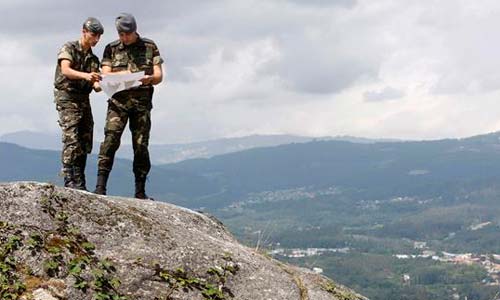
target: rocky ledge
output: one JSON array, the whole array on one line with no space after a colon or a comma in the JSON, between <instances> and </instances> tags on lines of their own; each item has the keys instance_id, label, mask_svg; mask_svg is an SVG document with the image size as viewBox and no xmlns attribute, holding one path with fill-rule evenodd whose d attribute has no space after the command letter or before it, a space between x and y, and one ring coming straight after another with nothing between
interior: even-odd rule
<instances>
[{"instance_id":1,"label":"rocky ledge","mask_svg":"<svg viewBox=\"0 0 500 300\"><path fill-rule=\"evenodd\" d=\"M166 203L107 196L98 196L90 193L66 189L49 184L30 182L0 183L0 300L12 299L41 300L67 299L72 300L130 300L134 299L149 300L185 299L292 300L320 300L324 299L361 300L365 298L327 278L302 269L281 263L238 243L221 223L212 217Z\"/></svg>"}]
</instances>

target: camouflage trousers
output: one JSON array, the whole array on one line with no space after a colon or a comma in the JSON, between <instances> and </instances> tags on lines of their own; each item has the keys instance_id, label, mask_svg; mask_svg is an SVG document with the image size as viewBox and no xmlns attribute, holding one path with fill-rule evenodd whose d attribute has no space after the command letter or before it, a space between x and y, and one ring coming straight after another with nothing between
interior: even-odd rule
<instances>
[{"instance_id":1,"label":"camouflage trousers","mask_svg":"<svg viewBox=\"0 0 500 300\"><path fill-rule=\"evenodd\" d=\"M70 168L80 163L82 159L86 158L86 155L92 151L93 139L93 129L94 123L88 95L73 95L62 91L58 92L56 90L55 95L56 108L59 115L59 124L62 130L62 153L61 158L63 166L63 173L66 174L65 169Z\"/></svg>"},{"instance_id":2,"label":"camouflage trousers","mask_svg":"<svg viewBox=\"0 0 500 300\"><path fill-rule=\"evenodd\" d=\"M133 171L136 176L147 176L150 170L151 166L148 148L151 127L152 89L147 89L143 90L135 90L123 91L116 94L108 101L107 117L105 127L105 137L103 142L101 143L98 164L98 174L108 175L112 168L115 154L119 147L122 134L128 121L132 137L132 142L134 155L133 164Z\"/></svg>"}]
</instances>

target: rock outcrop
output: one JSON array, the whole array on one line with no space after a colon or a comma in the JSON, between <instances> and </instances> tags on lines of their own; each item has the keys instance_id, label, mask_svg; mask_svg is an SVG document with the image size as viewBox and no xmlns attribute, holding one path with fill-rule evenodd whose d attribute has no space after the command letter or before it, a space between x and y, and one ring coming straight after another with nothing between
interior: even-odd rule
<instances>
[{"instance_id":1,"label":"rock outcrop","mask_svg":"<svg viewBox=\"0 0 500 300\"><path fill-rule=\"evenodd\" d=\"M278 300L367 299L324 277L302 269L281 263L238 243L218 220L212 217L166 203L107 196L98 196L90 193L66 189L47 184L28 182L0 184L0 299L20 299L51 300L55 299L84 300L97 299L102 300L139 299L143 300L198 299Z\"/></svg>"}]
</instances>

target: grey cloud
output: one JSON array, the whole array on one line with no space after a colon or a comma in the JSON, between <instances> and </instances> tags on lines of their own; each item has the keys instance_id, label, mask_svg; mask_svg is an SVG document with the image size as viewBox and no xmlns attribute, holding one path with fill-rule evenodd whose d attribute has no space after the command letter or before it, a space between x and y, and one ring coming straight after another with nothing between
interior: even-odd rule
<instances>
[{"instance_id":1,"label":"grey cloud","mask_svg":"<svg viewBox=\"0 0 500 300\"><path fill-rule=\"evenodd\" d=\"M295 109L306 111L328 111L327 121L331 112L343 114L347 123L356 125L361 133L370 114L353 113L348 99L338 93L348 89L354 93L366 90L365 84L377 87L365 93L365 101L383 101L405 96L404 91L395 90L394 86L409 86L407 98L412 101L415 91L437 102L444 100L434 94L455 94L463 96L472 93L488 97L484 92L498 90L500 80L500 40L498 36L498 5L492 1L480 4L490 13L482 14L476 8L469 9L473 2L462 4L452 0L415 2L390 0L381 2L345 0L270 0L244 0L134 1L130 0L116 1L17 0L2 2L0 13L3 17L0 40L4 48L23 49L14 55L3 53L0 57L0 74L4 79L23 77L29 86L18 80L6 81L2 96L2 120L26 118L34 127L51 128L43 123L55 124L56 113L51 103L51 87L57 50L65 41L79 38L82 21L89 16L98 17L105 27L105 33L94 51L101 58L104 46L117 38L112 20L121 12L130 12L136 16L139 33L156 41L166 61L166 83L158 88L155 98L155 113L169 112L170 123L157 119L159 136L172 127L183 136L201 139L239 131L242 127L255 128L264 123L269 131L280 124L273 117L282 111L295 112L288 107L302 103ZM256 67L251 65L245 73L233 63L246 48L270 40L278 55ZM91 96L95 101L96 131L101 132L106 98L101 94ZM318 121L310 127L312 132L333 130L335 124ZM302 128L307 131L307 126L296 126L291 118L283 118L282 128ZM395 129L369 125L368 131L375 135ZM246 76L240 85L232 83L232 76L217 76L227 70L235 77ZM46 106L41 115L34 109L18 110L20 103L27 106L36 103L36 108ZM390 125L396 128L408 120L406 112ZM407 132L412 132L415 124L428 122L426 115L411 124ZM222 62L213 63L213 54L223 50ZM232 119L226 122L218 122L232 111ZM203 110L193 111L201 102L206 104ZM193 75L191 70L204 72L202 77ZM22 63L22 69L13 64L17 59ZM387 81L388 89L376 84ZM431 95L426 94L432 82ZM254 107L254 116L247 112ZM270 104L260 106L259 100ZM184 104L175 108L177 101ZM6 102L14 100L17 106ZM199 119L189 120L189 115ZM398 84L391 81L398 77ZM223 69L228 65L237 67ZM267 117L256 120L261 115Z\"/></svg>"},{"instance_id":2,"label":"grey cloud","mask_svg":"<svg viewBox=\"0 0 500 300\"><path fill-rule=\"evenodd\" d=\"M359 45L340 44L340 52L336 44L342 40L340 32L324 32L325 36L314 40L307 37L307 30L320 28L332 20L328 16L337 10L352 7L357 3L353 0L317 1L248 1L244 2L222 1L209 2L203 1L167 1L157 2L145 9L137 10L137 4L133 1L110 2L104 1L71 2L59 0L42 1L18 1L3 7L0 12L7 17L5 30L21 39L29 39L33 34L42 35L46 38L32 42L33 52L38 58L52 64L57 50L66 40L78 38L81 24L86 17L94 16L101 20L105 28L105 33L94 51L100 57L105 45L116 38L113 22L116 15L122 11L134 13L138 22L138 31L145 36L155 40L167 62L169 80L187 82L192 79L186 69L205 63L212 52L220 47L229 49L229 53L249 42L270 37L280 41L283 58L278 65L267 68L270 73L261 75L277 75L287 82L291 90L308 93L335 93L349 86L362 76L372 77L376 74L378 67L376 50L372 46L370 52L359 53L353 49ZM25 17L19 18L18 11L23 11ZM297 6L308 6L307 11ZM356 55L349 55L350 50Z\"/></svg>"},{"instance_id":3,"label":"grey cloud","mask_svg":"<svg viewBox=\"0 0 500 300\"><path fill-rule=\"evenodd\" d=\"M375 78L378 70L379 65L375 62L370 62L361 58L345 56L340 56L336 57L334 53L330 55L317 50L314 46L294 49L286 49L285 58L279 67L281 76L292 85L293 89L307 93L336 93L350 86L355 82L362 77Z\"/></svg>"},{"instance_id":4,"label":"grey cloud","mask_svg":"<svg viewBox=\"0 0 500 300\"><path fill-rule=\"evenodd\" d=\"M95 0L81 1L48 0L44 1L28 0L21 0L19 1L12 1L7 4L2 4L0 11L2 15L2 30L8 33L33 35L35 33L46 33L66 31L72 32L77 25L78 30L86 17L93 16L99 19L105 27L105 33L110 33L115 31L114 24L114 19L120 12L129 12L136 16L139 25L165 25L165 20L170 20L175 19L198 9L202 9L209 4L205 1L144 1L141 3L142 7L138 6L136 1L99 1ZM141 30L141 26L137 27Z\"/></svg>"},{"instance_id":5,"label":"grey cloud","mask_svg":"<svg viewBox=\"0 0 500 300\"><path fill-rule=\"evenodd\" d=\"M497 60L479 60L475 57L493 57L497 54L484 55L480 54L470 53L468 58L460 57L455 59L455 62L447 64L441 67L439 78L431 89L430 92L436 95L478 94L486 92L490 92L500 90L500 62ZM500 52L500 46L496 42L492 42L490 46Z\"/></svg>"},{"instance_id":6,"label":"grey cloud","mask_svg":"<svg viewBox=\"0 0 500 300\"><path fill-rule=\"evenodd\" d=\"M465 5L461 5L448 1L434 8L432 12L424 11L421 22L431 30L439 35L435 38L441 40L441 45L434 54L437 62L435 68L439 76L430 92L436 95L446 95L475 94L500 90L500 61L497 56L500 51L500 41L498 37L498 29L500 13L496 3L492 2L488 4L480 2L472 2ZM443 14L457 17L442 18Z\"/></svg>"},{"instance_id":7,"label":"grey cloud","mask_svg":"<svg viewBox=\"0 0 500 300\"><path fill-rule=\"evenodd\" d=\"M353 1L340 1L330 2L330 7L323 7L328 3L319 1L324 6L306 10L293 6L280 7L269 2L254 9L240 5L229 5L225 7L216 7L206 11L198 11L184 18L185 23L173 25L177 29L176 33L188 35L194 38L211 37L212 43L206 43L204 49L208 52L198 54L205 55L217 47L225 47L235 49L234 45L241 45L252 40L271 37L280 43L281 61L265 69L270 73L261 75L277 75L287 82L290 89L298 92L326 94L338 92L350 86L361 78L375 78L385 51L378 44L376 34L371 33L377 29L371 29L363 33L366 23L357 28L357 24L343 24L331 30L335 23L333 18L339 3L349 3ZM361 33L355 40L350 37L342 38L347 34L342 26ZM172 45L171 51L175 54L184 52L182 45ZM175 65L173 70L185 75L181 67ZM369 43L370 47L360 48L360 43ZM311 31L318 31L317 36L313 37L309 36ZM197 50L188 47L188 52ZM179 77L189 79L188 75Z\"/></svg>"},{"instance_id":8,"label":"grey cloud","mask_svg":"<svg viewBox=\"0 0 500 300\"><path fill-rule=\"evenodd\" d=\"M305 6L309 5L326 7L330 6L335 6L352 7L356 5L358 1L356 0L290 0L290 1L300 5L305 5Z\"/></svg>"},{"instance_id":9,"label":"grey cloud","mask_svg":"<svg viewBox=\"0 0 500 300\"><path fill-rule=\"evenodd\" d=\"M364 99L364 101L369 102L379 102L398 99L404 97L405 93L401 90L393 88L388 86L381 90L370 91L366 91L363 95Z\"/></svg>"}]
</instances>

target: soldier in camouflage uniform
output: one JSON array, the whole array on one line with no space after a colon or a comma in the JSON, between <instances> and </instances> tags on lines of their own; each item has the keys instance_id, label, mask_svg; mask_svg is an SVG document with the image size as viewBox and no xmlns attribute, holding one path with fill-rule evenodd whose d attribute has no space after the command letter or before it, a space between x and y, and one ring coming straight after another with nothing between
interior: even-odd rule
<instances>
[{"instance_id":1,"label":"soldier in camouflage uniform","mask_svg":"<svg viewBox=\"0 0 500 300\"><path fill-rule=\"evenodd\" d=\"M54 92L56 107L59 114L59 124L62 130L62 141L63 145L62 154L62 173L64 177L64 186L72 188L86 190L85 170L87 154L91 152L93 140L93 119L89 99L89 95L94 88L97 92L100 88L98 83L100 79L99 70L99 60L92 52L91 48L96 45L104 31L101 23L96 18L88 18L83 25L81 39L65 43L58 53L58 61L55 73Z\"/></svg>"},{"instance_id":2,"label":"soldier in camouflage uniform","mask_svg":"<svg viewBox=\"0 0 500 300\"><path fill-rule=\"evenodd\" d=\"M145 75L141 86L116 93L108 101L108 105L105 129L105 138L100 147L98 166L98 176L95 194L106 194L106 187L109 174L112 168L115 154L120 145L120 139L128 121L131 134L134 153L133 170L135 177L135 197L141 199L150 199L145 192L145 182L151 167L148 149L151 124L151 117L153 86L161 82L163 77L161 65L163 60L155 43L151 40L140 36L136 31L137 26L134 17L129 14L121 14L116 20L115 24L119 35L119 39L107 45L104 51L102 63L102 73L130 73L144 71Z\"/></svg>"}]
</instances>

